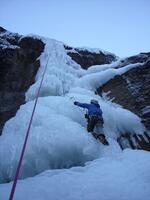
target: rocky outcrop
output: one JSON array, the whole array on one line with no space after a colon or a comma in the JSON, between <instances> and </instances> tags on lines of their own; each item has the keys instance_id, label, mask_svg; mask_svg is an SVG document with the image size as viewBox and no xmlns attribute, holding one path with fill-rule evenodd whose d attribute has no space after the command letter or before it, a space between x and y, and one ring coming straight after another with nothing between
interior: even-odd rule
<instances>
[{"instance_id":1,"label":"rocky outcrop","mask_svg":"<svg viewBox=\"0 0 150 200\"><path fill-rule=\"evenodd\" d=\"M150 56L148 56L147 59L142 66L135 68L132 69L128 71L122 75L118 75L116 76L105 84L100 88L98 89L98 93L102 95L105 93L107 97L107 98L112 99L112 101L123 106L125 108L135 113L142 118L146 126L150 129L150 69Z\"/></svg>"},{"instance_id":2,"label":"rocky outcrop","mask_svg":"<svg viewBox=\"0 0 150 200\"><path fill-rule=\"evenodd\" d=\"M127 64L142 63L147 62L150 58L150 52L146 53L141 53L137 55L129 57L125 59L124 60L124 64L125 62L127 66Z\"/></svg>"},{"instance_id":3,"label":"rocky outcrop","mask_svg":"<svg viewBox=\"0 0 150 200\"><path fill-rule=\"evenodd\" d=\"M131 111L141 117L142 121L145 125L148 130L150 130L150 53L143 53L136 56L130 57L124 60L125 65L132 63L143 63L143 65L139 67L134 68L128 71L122 75L118 75L116 76L101 87L97 90L98 94L102 96L106 96L104 97L111 100L111 101L121 105L125 108ZM123 136L129 141L129 137L127 133ZM145 148L150 150L150 146L148 146L145 142ZM138 138L136 135L134 139L137 143L138 142ZM147 140L150 140L150 139L147 135ZM131 137L130 140L130 146L132 146L131 143ZM143 145L143 142L142 144L139 145Z\"/></svg>"},{"instance_id":4,"label":"rocky outcrop","mask_svg":"<svg viewBox=\"0 0 150 200\"><path fill-rule=\"evenodd\" d=\"M122 75L118 75L116 76L105 84L100 88L98 88L98 93L101 95L106 94L107 98L111 99L112 101L121 105L125 108L130 110L135 113L142 118L147 128L150 128L150 92L149 94L150 88L150 53L144 53L137 56L132 57L128 58L124 61L128 64L133 63L143 63L143 65L139 67L134 68L128 71Z\"/></svg>"},{"instance_id":5,"label":"rocky outcrop","mask_svg":"<svg viewBox=\"0 0 150 200\"><path fill-rule=\"evenodd\" d=\"M35 76L40 65L40 61L36 59L40 56L40 55L44 48L44 43L40 39L29 37L21 37L20 35L11 33L5 30L4 28L0 27L0 133L2 130L3 126L6 121L15 115L20 105L24 103L25 99L25 93L30 85L34 83Z\"/></svg>"},{"instance_id":6,"label":"rocky outcrop","mask_svg":"<svg viewBox=\"0 0 150 200\"><path fill-rule=\"evenodd\" d=\"M67 53L74 61L80 65L81 65L82 68L86 69L91 66L94 65L108 64L112 62L113 61L117 60L117 58L114 54L100 50L96 49L97 50L85 48L75 48L64 45L65 48Z\"/></svg>"}]
</instances>

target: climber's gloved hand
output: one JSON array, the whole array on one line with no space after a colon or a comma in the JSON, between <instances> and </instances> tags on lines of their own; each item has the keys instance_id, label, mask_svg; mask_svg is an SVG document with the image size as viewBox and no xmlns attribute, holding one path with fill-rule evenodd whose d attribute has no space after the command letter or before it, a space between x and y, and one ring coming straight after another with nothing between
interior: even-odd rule
<instances>
[{"instance_id":1,"label":"climber's gloved hand","mask_svg":"<svg viewBox=\"0 0 150 200\"><path fill-rule=\"evenodd\" d=\"M74 105L77 105L79 103L76 101L75 100Z\"/></svg>"}]
</instances>

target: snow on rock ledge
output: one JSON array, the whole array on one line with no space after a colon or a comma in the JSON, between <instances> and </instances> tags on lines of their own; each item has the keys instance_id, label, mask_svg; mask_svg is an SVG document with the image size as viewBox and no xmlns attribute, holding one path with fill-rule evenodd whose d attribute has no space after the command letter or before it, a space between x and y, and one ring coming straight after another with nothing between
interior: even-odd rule
<instances>
[{"instance_id":1,"label":"snow on rock ledge","mask_svg":"<svg viewBox=\"0 0 150 200\"><path fill-rule=\"evenodd\" d=\"M65 45L64 46L65 48L67 53L73 60L79 64L85 69L86 69L91 66L94 65L108 64L112 62L117 60L119 58L116 55L106 51L99 49L86 48L88 47L82 48L75 48Z\"/></svg>"}]
</instances>

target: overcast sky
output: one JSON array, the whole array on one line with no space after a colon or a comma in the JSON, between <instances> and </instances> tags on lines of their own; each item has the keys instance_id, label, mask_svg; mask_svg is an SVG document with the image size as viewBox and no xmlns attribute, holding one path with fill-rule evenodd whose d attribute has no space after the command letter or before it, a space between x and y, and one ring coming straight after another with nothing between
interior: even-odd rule
<instances>
[{"instance_id":1,"label":"overcast sky","mask_svg":"<svg viewBox=\"0 0 150 200\"><path fill-rule=\"evenodd\" d=\"M26 34L33 33L55 39L76 47L81 47L85 46L99 48L115 53L121 57L137 54L137 53L150 51L150 0L0 0L0 25L8 30L22 34Z\"/></svg>"}]
</instances>

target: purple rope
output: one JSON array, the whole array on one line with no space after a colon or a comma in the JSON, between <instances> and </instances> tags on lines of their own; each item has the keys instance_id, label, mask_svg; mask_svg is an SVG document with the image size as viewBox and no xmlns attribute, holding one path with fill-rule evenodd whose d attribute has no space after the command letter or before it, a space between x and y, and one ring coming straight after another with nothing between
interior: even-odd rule
<instances>
[{"instance_id":1,"label":"purple rope","mask_svg":"<svg viewBox=\"0 0 150 200\"><path fill-rule=\"evenodd\" d=\"M16 173L14 179L14 180L11 191L9 198L9 200L13 200L13 198L15 191L17 183L17 182L19 175L20 170L23 158L25 151L28 138L30 130L32 124L33 118L35 111L37 103L39 96L40 91L41 89L45 74L47 69L49 58L49 56L47 62L47 63L44 70L41 81L39 87L36 97L36 98L32 112L29 123L26 133L26 135L22 149L20 157L16 171Z\"/></svg>"}]
</instances>

